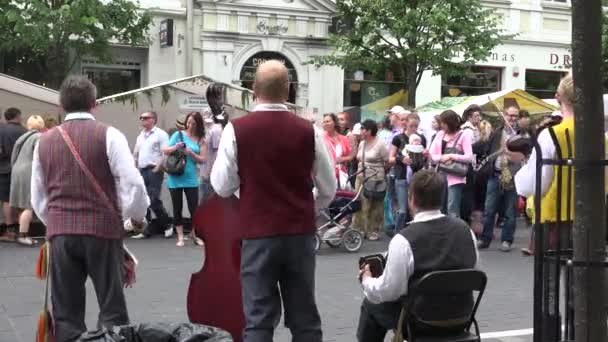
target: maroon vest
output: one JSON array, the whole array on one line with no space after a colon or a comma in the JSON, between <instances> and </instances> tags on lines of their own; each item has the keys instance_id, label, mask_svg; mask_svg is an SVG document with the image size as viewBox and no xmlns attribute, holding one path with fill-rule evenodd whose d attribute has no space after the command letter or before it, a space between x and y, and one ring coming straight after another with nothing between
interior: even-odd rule
<instances>
[{"instance_id":1,"label":"maroon vest","mask_svg":"<svg viewBox=\"0 0 608 342\"><path fill-rule=\"evenodd\" d=\"M233 121L237 146L238 171L240 178L240 216L243 227L242 238L247 239L284 235L311 233L315 232L314 221L314 203L312 191L312 173L314 158L314 130L310 123L289 112L275 111L258 111Z\"/></svg>"},{"instance_id":2,"label":"maroon vest","mask_svg":"<svg viewBox=\"0 0 608 342\"><path fill-rule=\"evenodd\" d=\"M118 214L117 195L115 180L110 170L106 148L106 132L109 127L94 120L70 120L61 125L72 140L83 161L114 205L114 211L110 210L97 193L91 182L80 168L58 130L55 128L42 135L39 144L39 157L47 190L48 202L47 237L70 234L79 235L90 235L110 239L122 239L122 222Z\"/></svg>"}]
</instances>

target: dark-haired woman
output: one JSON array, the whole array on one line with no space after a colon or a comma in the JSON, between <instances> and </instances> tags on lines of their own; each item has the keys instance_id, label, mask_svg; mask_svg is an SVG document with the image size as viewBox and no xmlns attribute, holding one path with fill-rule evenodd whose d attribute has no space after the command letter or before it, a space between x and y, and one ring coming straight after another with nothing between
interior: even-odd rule
<instances>
[{"instance_id":1,"label":"dark-haired woman","mask_svg":"<svg viewBox=\"0 0 608 342\"><path fill-rule=\"evenodd\" d=\"M358 190L363 184L364 179L372 183L380 183L384 182L384 187L380 186L376 189L386 189L386 179L385 171L387 167L389 154L386 146L383 141L377 137L378 127L375 121L371 120L366 120L361 125L361 133L362 141L359 146L357 157L359 164L359 171L365 170L357 176L355 188ZM364 191L361 197L362 205L362 209L353 216L353 226L359 228L369 240L378 240L380 228L384 226L384 193L380 193L376 196L367 196Z\"/></svg>"},{"instance_id":2,"label":"dark-haired woman","mask_svg":"<svg viewBox=\"0 0 608 342\"><path fill-rule=\"evenodd\" d=\"M178 237L177 246L180 247L184 246L183 221L182 213L183 207L183 196L185 194L190 217L192 217L198 205L198 198L199 176L197 169L197 164L206 161L205 129L202 115L198 112L192 112L187 115L185 121L186 129L178 131L171 135L167 147L162 151L168 155L180 149L183 150L186 156L186 164L183 174L179 175L173 175L169 174L167 182L171 197L173 208L173 214L174 224ZM202 241L193 236L194 242L198 245L202 245Z\"/></svg>"},{"instance_id":3,"label":"dark-haired woman","mask_svg":"<svg viewBox=\"0 0 608 342\"><path fill-rule=\"evenodd\" d=\"M334 162L337 180L339 188L343 188L347 186L348 182L348 172L347 165L353 158L349 140L346 136L339 134L339 123L336 115L332 113L328 113L323 116L322 126L324 131L323 137L330 156Z\"/></svg>"},{"instance_id":4,"label":"dark-haired woman","mask_svg":"<svg viewBox=\"0 0 608 342\"><path fill-rule=\"evenodd\" d=\"M461 130L461 123L459 115L451 110L447 110L440 114L440 130L437 134L433 142L429 151L433 162L448 166L453 163L462 163L471 164L473 156L472 147L473 132L467 129ZM460 176L446 171L442 171L447 180L447 213L452 216L460 217L462 194L463 189L466 182L466 176ZM456 153L448 153L447 148L453 148L462 152L462 154Z\"/></svg>"}]
</instances>

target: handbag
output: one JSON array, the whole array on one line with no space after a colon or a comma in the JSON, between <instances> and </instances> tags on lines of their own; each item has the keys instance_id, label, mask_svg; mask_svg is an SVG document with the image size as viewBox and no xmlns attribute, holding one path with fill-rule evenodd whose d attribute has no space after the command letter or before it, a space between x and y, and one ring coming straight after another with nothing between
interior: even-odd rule
<instances>
[{"instance_id":1,"label":"handbag","mask_svg":"<svg viewBox=\"0 0 608 342\"><path fill-rule=\"evenodd\" d=\"M163 168L166 173L177 176L183 174L185 170L186 162L186 156L183 150L181 148L176 150L167 156L163 161ZM183 138L183 134L180 130L179 135L179 141L184 142Z\"/></svg>"},{"instance_id":2,"label":"handbag","mask_svg":"<svg viewBox=\"0 0 608 342\"><path fill-rule=\"evenodd\" d=\"M366 145L364 142L363 146L362 157L363 179L363 193L366 198L374 200L379 200L384 199L387 188L386 182L384 179L380 180L372 180L367 177L367 169L365 165L365 153Z\"/></svg>"},{"instance_id":3,"label":"handbag","mask_svg":"<svg viewBox=\"0 0 608 342\"><path fill-rule=\"evenodd\" d=\"M86 176L108 209L120 218L123 215L118 211L95 178L80 156L67 132L60 126L57 126L57 128L73 156L77 162L80 168ZM125 287L132 287L136 280L135 275L135 269L138 263L137 259L134 256L123 243L123 282Z\"/></svg>"},{"instance_id":4,"label":"handbag","mask_svg":"<svg viewBox=\"0 0 608 342\"><path fill-rule=\"evenodd\" d=\"M465 177L468 173L469 167L469 163L457 161L452 160L449 164L442 163L438 163L437 167L438 171L440 171L446 174L452 175L460 177ZM442 154L451 154L464 155L464 151L458 147L458 143L462 135L462 132L460 132L457 137L452 147L446 147Z\"/></svg>"}]
</instances>

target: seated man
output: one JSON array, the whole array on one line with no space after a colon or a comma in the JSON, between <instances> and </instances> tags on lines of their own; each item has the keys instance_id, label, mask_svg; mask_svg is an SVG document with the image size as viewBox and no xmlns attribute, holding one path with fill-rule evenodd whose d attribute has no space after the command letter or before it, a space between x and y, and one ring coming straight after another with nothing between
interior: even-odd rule
<instances>
[{"instance_id":1,"label":"seated man","mask_svg":"<svg viewBox=\"0 0 608 342\"><path fill-rule=\"evenodd\" d=\"M433 271L475 268L478 257L476 247L475 236L465 222L459 219L441 214L442 198L444 186L444 181L440 175L433 171L423 170L415 174L409 186L408 205L415 219L390 241L385 268L381 276L373 278L367 265L360 272L361 282L365 298L362 304L357 336L359 342L382 342L388 330L396 329L403 302L403 298L407 293L410 283ZM473 307L472 295L449 302L435 298L426 298L420 307L424 308L425 313L431 310L443 319L449 316L451 322L466 317Z\"/></svg>"}]
</instances>

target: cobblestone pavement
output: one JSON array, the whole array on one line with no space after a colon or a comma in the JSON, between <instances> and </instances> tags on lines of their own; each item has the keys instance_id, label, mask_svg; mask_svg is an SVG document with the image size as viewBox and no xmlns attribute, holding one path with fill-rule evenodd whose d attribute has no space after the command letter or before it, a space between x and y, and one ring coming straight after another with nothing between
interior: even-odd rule
<instances>
[{"instance_id":1,"label":"cobblestone pavement","mask_svg":"<svg viewBox=\"0 0 608 342\"><path fill-rule=\"evenodd\" d=\"M173 240L169 241L161 238L127 242L139 259L138 282L135 287L126 291L131 320L135 322L163 321L182 322L187 321L186 306L186 297L190 274L201 268L203 251L189 244L184 248L176 248ZM518 249L526 245L530 230L524 228L518 230L513 252L507 253L498 252L498 244L494 243L489 250L480 252L480 268L487 272L489 281L478 315L478 319L482 332L494 332L532 328L532 259L521 256ZM317 257L317 299L323 322L324 340L345 342L354 340L362 294L356 277L356 264L359 256L385 250L388 244L388 239L377 242L366 242L358 254L350 254L340 249L334 249L324 246ZM37 316L42 306L43 283L32 276L38 251L9 244L0 244L0 342L30 342L34 340ZM96 323L97 305L92 285L88 282L87 313L87 323L90 329L94 329ZM484 338L488 342L531 342L531 336ZM282 326L277 329L275 341L285 342L290 340L290 333Z\"/></svg>"}]
</instances>

